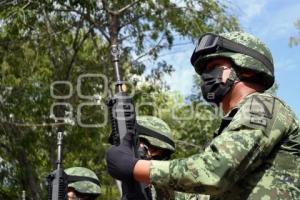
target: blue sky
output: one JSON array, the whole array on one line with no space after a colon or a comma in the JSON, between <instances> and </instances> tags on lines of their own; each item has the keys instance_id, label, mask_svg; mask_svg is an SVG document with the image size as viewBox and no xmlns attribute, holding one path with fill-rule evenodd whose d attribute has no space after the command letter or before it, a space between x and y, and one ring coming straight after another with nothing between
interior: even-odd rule
<instances>
[{"instance_id":1,"label":"blue sky","mask_svg":"<svg viewBox=\"0 0 300 200\"><path fill-rule=\"evenodd\" d=\"M290 35L291 36L300 36L294 25L295 20L300 19L300 0L249 0L245 1L239 0L233 0L227 3L231 5L231 12L236 14L239 19L241 25L244 30L255 35L264 41L271 50L275 65L275 76L279 87L277 95L286 102L300 118L300 94L298 94L300 87L300 45L292 48L288 45ZM171 76L164 77L167 82L171 87L171 90L179 90L182 94L187 95L191 92L192 84L192 77L195 73L189 62L189 59L195 45L191 44L189 45L177 46L164 56L164 59L171 63L176 70ZM185 41L175 41L181 43Z\"/></svg>"}]
</instances>

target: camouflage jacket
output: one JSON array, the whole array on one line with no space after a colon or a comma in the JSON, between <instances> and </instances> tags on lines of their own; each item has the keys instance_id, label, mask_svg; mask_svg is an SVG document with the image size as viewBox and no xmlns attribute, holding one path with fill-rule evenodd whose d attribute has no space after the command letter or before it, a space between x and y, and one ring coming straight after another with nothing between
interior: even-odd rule
<instances>
[{"instance_id":1,"label":"camouflage jacket","mask_svg":"<svg viewBox=\"0 0 300 200\"><path fill-rule=\"evenodd\" d=\"M300 199L300 125L295 115L288 106L276 97L266 93L253 93L242 100L237 107L230 111L228 115L224 117L219 132L202 154L200 153L187 158L171 160L172 161L151 161L150 174L151 183L158 187L166 187L171 190L175 190L187 192L208 194L213 199L243 200L247 199L251 200L264 199L286 199L293 200Z\"/></svg>"},{"instance_id":2,"label":"camouflage jacket","mask_svg":"<svg viewBox=\"0 0 300 200\"><path fill-rule=\"evenodd\" d=\"M152 200L208 200L210 199L209 195L198 194L186 193L174 191L167 188L157 187L151 187Z\"/></svg>"}]
</instances>

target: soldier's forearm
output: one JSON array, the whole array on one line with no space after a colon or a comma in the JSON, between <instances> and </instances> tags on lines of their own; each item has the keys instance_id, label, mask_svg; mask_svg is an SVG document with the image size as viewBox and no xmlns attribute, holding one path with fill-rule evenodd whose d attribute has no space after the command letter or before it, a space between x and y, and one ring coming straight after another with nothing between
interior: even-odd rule
<instances>
[{"instance_id":1,"label":"soldier's forearm","mask_svg":"<svg viewBox=\"0 0 300 200\"><path fill-rule=\"evenodd\" d=\"M148 184L150 183L150 161L144 160L139 160L135 165L133 172L133 177L134 175L135 180Z\"/></svg>"}]
</instances>

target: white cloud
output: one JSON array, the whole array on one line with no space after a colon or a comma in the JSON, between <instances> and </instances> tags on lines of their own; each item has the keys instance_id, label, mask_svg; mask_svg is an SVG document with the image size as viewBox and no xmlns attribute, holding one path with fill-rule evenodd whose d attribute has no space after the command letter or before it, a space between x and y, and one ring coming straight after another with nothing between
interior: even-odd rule
<instances>
[{"instance_id":1,"label":"white cloud","mask_svg":"<svg viewBox=\"0 0 300 200\"><path fill-rule=\"evenodd\" d=\"M183 68L178 70L170 76L167 76L165 79L172 91L178 91L185 96L190 94L192 89L193 83L193 76L195 73L194 69L192 67L190 68Z\"/></svg>"},{"instance_id":2,"label":"white cloud","mask_svg":"<svg viewBox=\"0 0 300 200\"><path fill-rule=\"evenodd\" d=\"M294 24L297 18L300 19L299 9L300 11L300 1L296 0L288 0L283 3L281 0L252 0L248 1L237 1L238 6L240 10L236 12L241 22L242 26L245 30L250 32L256 35L264 40L277 40L283 38L288 38L292 33L296 31Z\"/></svg>"},{"instance_id":3,"label":"white cloud","mask_svg":"<svg viewBox=\"0 0 300 200\"><path fill-rule=\"evenodd\" d=\"M230 0L227 2L229 7L233 8L233 12L237 14L239 19L242 23L242 24L246 24L253 20L256 16L259 16L262 12L266 5L268 0L251 0L243 1L245 0L236 1L232 0L231 2Z\"/></svg>"},{"instance_id":4,"label":"white cloud","mask_svg":"<svg viewBox=\"0 0 300 200\"><path fill-rule=\"evenodd\" d=\"M270 39L277 40L283 38L288 38L293 35L296 31L294 24L295 20L300 18L300 14L298 13L300 9L300 1L298 5L291 6L281 10L274 15L274 13L269 15L269 17L273 20L265 20L265 26L261 34L262 37L267 38L269 37Z\"/></svg>"},{"instance_id":5,"label":"white cloud","mask_svg":"<svg viewBox=\"0 0 300 200\"><path fill-rule=\"evenodd\" d=\"M176 38L174 42L176 44L184 44L182 45L176 45L170 50L165 50L161 52L158 61L163 60L167 61L167 63L172 65L175 70L171 75L165 75L164 80L170 87L171 91L179 91L182 95L186 96L190 94L192 90L193 82L193 76L195 73L193 66L190 63L190 57L194 48L194 44L190 43L188 39L184 39ZM157 62L150 59L144 60L146 64L146 69L145 74L149 74L152 68L152 66L156 66Z\"/></svg>"},{"instance_id":6,"label":"white cloud","mask_svg":"<svg viewBox=\"0 0 300 200\"><path fill-rule=\"evenodd\" d=\"M191 92L192 87L193 83L193 76L195 73L194 69L190 63L189 61L193 48L194 47L189 47L187 51L182 50L181 52L175 53L171 55L164 58L165 59L171 64L172 64L175 70L176 71L171 74L171 76L165 76L165 80L170 87L171 91L178 91L185 96L190 94Z\"/></svg>"},{"instance_id":7,"label":"white cloud","mask_svg":"<svg viewBox=\"0 0 300 200\"><path fill-rule=\"evenodd\" d=\"M283 71L293 71L299 68L298 65L298 64L294 58L288 57L280 57L277 61L275 57L276 72L277 71L279 73Z\"/></svg>"}]
</instances>

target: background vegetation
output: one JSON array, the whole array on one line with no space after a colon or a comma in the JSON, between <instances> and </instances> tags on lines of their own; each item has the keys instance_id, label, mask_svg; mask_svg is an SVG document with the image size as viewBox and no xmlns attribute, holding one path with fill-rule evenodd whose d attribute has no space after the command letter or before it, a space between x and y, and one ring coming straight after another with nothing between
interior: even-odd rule
<instances>
[{"instance_id":1,"label":"background vegetation","mask_svg":"<svg viewBox=\"0 0 300 200\"><path fill-rule=\"evenodd\" d=\"M215 117L215 111L203 104L198 84L199 79L195 77L194 94L187 99L177 93L170 93L162 78L166 74L171 74L174 68L165 61L158 61L161 50L173 48L178 38L186 38L193 41L205 31L220 32L239 29L237 20L222 3L216 0L184 0L180 1L160 0L125 0L121 1L71 0L20 0L16 1L2 0L0 4L0 126L0 199L20 199L23 190L26 190L27 198L32 200L46 199L45 177L56 167L56 143L57 131L64 131L64 167L81 166L93 169L102 180L102 199L117 199L118 195L114 182L107 174L104 160L105 150L109 145L107 139L110 132L109 123L102 127L88 128L80 126L77 119L77 107L84 102L100 103L105 105L110 95L103 95L104 82L91 78L82 82L81 90L84 94L94 96L88 100L80 97L76 89L78 77L84 74L102 74L108 77L108 85L112 86L114 80L113 69L110 59L110 44L117 41L121 49L122 74L132 85L131 90L135 90L134 97L135 103L141 105L138 114L157 115L169 123L176 137L177 151L176 156L186 156L199 151L218 125L218 117ZM85 106L82 110L81 120L85 123L105 122L105 106ZM73 107L55 106L53 114L57 117L64 117L66 120L57 120L50 113L51 107L54 103L67 104ZM55 81L69 81L73 87L73 92L67 84L57 84L51 89ZM145 58L152 60L155 65L146 67ZM58 96L71 95L64 99L51 96L51 90ZM153 106L146 106L150 101ZM110 87L110 93L114 90ZM191 113L191 107L195 112Z\"/></svg>"}]
</instances>

